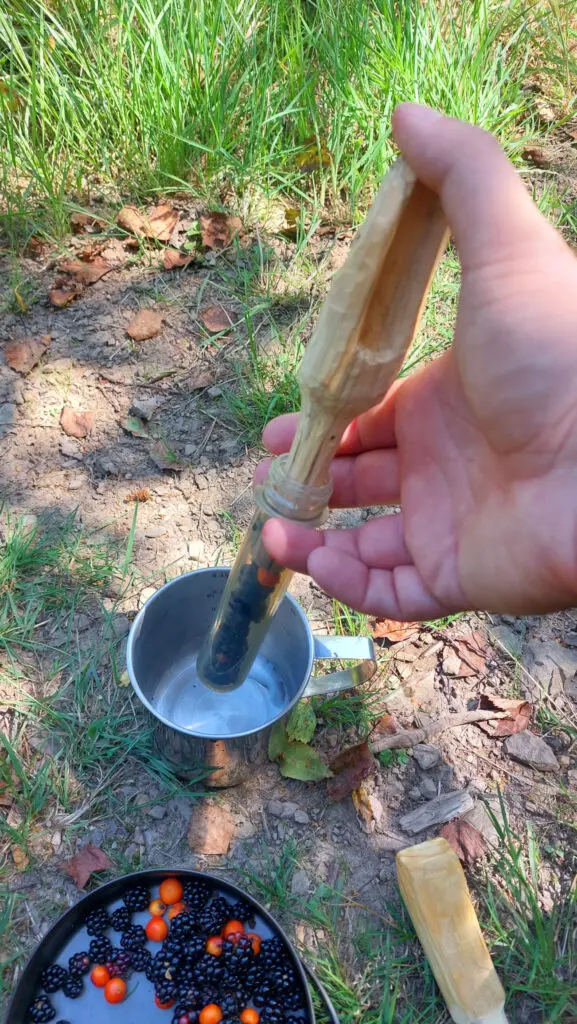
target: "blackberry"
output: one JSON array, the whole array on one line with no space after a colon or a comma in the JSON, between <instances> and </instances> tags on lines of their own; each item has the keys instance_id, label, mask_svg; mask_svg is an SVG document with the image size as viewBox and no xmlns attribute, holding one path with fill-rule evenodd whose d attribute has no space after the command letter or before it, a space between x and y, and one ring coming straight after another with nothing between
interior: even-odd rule
<instances>
[{"instance_id":1,"label":"blackberry","mask_svg":"<svg viewBox=\"0 0 577 1024\"><path fill-rule=\"evenodd\" d=\"M206 940L201 936L193 936L184 940L183 939L182 947L183 953L187 960L193 963L197 962L206 952Z\"/></svg>"},{"instance_id":2,"label":"blackberry","mask_svg":"<svg viewBox=\"0 0 577 1024\"><path fill-rule=\"evenodd\" d=\"M110 925L115 931L122 932L126 930L132 923L132 914L128 907L124 906L116 909L110 916Z\"/></svg>"},{"instance_id":3,"label":"blackberry","mask_svg":"<svg viewBox=\"0 0 577 1024\"><path fill-rule=\"evenodd\" d=\"M280 999L295 992L299 987L299 981L293 969L288 964L276 968L268 972L268 979L274 987L275 991Z\"/></svg>"},{"instance_id":4,"label":"blackberry","mask_svg":"<svg viewBox=\"0 0 577 1024\"><path fill-rule=\"evenodd\" d=\"M224 971L224 966L220 962L220 958L215 957L210 954L204 954L194 967L194 973L195 981L201 986L218 984L222 978Z\"/></svg>"},{"instance_id":5,"label":"blackberry","mask_svg":"<svg viewBox=\"0 0 577 1024\"><path fill-rule=\"evenodd\" d=\"M199 990L193 983L186 981L179 974L178 983L178 992L179 1002L188 1009L196 1009L200 1010L206 1004L202 1001L202 997Z\"/></svg>"},{"instance_id":6,"label":"blackberry","mask_svg":"<svg viewBox=\"0 0 577 1024\"><path fill-rule=\"evenodd\" d=\"M263 1007L260 1012L260 1024L285 1024L286 1019L283 1007L281 1003L274 1000L269 1000Z\"/></svg>"},{"instance_id":7,"label":"blackberry","mask_svg":"<svg viewBox=\"0 0 577 1024\"><path fill-rule=\"evenodd\" d=\"M166 1003L172 1000L177 993L177 986L175 981L165 979L165 980L155 982L155 994L159 1002Z\"/></svg>"},{"instance_id":8,"label":"blackberry","mask_svg":"<svg viewBox=\"0 0 577 1024\"><path fill-rule=\"evenodd\" d=\"M145 972L152 959L151 953L145 948L138 948L140 949L130 951L130 959L132 968L138 972Z\"/></svg>"},{"instance_id":9,"label":"blackberry","mask_svg":"<svg viewBox=\"0 0 577 1024\"><path fill-rule=\"evenodd\" d=\"M174 917L171 923L170 930L170 936L185 939L193 936L198 926L198 921L197 916L189 912L183 912Z\"/></svg>"},{"instance_id":10,"label":"blackberry","mask_svg":"<svg viewBox=\"0 0 577 1024\"><path fill-rule=\"evenodd\" d=\"M256 1007L259 1008L266 1006L269 1002L274 1001L275 989L270 980L265 976L254 990L252 997L252 999Z\"/></svg>"},{"instance_id":11,"label":"blackberry","mask_svg":"<svg viewBox=\"0 0 577 1024\"><path fill-rule=\"evenodd\" d=\"M221 958L227 969L237 977L246 976L255 959L255 955L252 947L251 940L246 936L241 936L234 942L227 940L223 942Z\"/></svg>"},{"instance_id":12,"label":"blackberry","mask_svg":"<svg viewBox=\"0 0 577 1024\"><path fill-rule=\"evenodd\" d=\"M134 956L132 951L117 949L112 949L109 957L105 963L111 977L125 977L129 972L133 964L132 957ZM137 952L143 952L141 949Z\"/></svg>"},{"instance_id":13,"label":"blackberry","mask_svg":"<svg viewBox=\"0 0 577 1024\"><path fill-rule=\"evenodd\" d=\"M55 1017L56 1012L47 996L43 995L38 995L28 1009L28 1018L35 1024L45 1024L50 1021Z\"/></svg>"},{"instance_id":14,"label":"blackberry","mask_svg":"<svg viewBox=\"0 0 577 1024\"><path fill-rule=\"evenodd\" d=\"M123 949L130 950L141 948L146 944L147 938L145 930L141 925L132 925L122 933L120 943Z\"/></svg>"},{"instance_id":15,"label":"blackberry","mask_svg":"<svg viewBox=\"0 0 577 1024\"><path fill-rule=\"evenodd\" d=\"M201 991L200 1005L203 1007L211 1003L215 1003L218 1004L219 996L219 990L213 986L207 985L202 988Z\"/></svg>"},{"instance_id":16,"label":"blackberry","mask_svg":"<svg viewBox=\"0 0 577 1024\"><path fill-rule=\"evenodd\" d=\"M251 993L260 986L264 978L264 973L263 969L260 965L260 963L255 963L249 970L243 979L242 983L245 990Z\"/></svg>"},{"instance_id":17,"label":"blackberry","mask_svg":"<svg viewBox=\"0 0 577 1024\"><path fill-rule=\"evenodd\" d=\"M135 886L125 892L122 898L125 905L130 911L142 911L148 908L150 901L150 893L148 888L144 886Z\"/></svg>"},{"instance_id":18,"label":"blackberry","mask_svg":"<svg viewBox=\"0 0 577 1024\"><path fill-rule=\"evenodd\" d=\"M70 974L64 982L62 988L63 994L70 999L76 999L83 993L84 985L81 977Z\"/></svg>"},{"instance_id":19,"label":"blackberry","mask_svg":"<svg viewBox=\"0 0 577 1024\"><path fill-rule=\"evenodd\" d=\"M196 1010L189 1009L184 1005L178 1004L175 1009L171 1024L197 1024L199 1014Z\"/></svg>"},{"instance_id":20,"label":"blackberry","mask_svg":"<svg viewBox=\"0 0 577 1024\"><path fill-rule=\"evenodd\" d=\"M241 1006L241 1003L235 991L226 991L221 994L218 1002L222 1010L224 1016L234 1016L238 1014Z\"/></svg>"},{"instance_id":21,"label":"blackberry","mask_svg":"<svg viewBox=\"0 0 577 1024\"><path fill-rule=\"evenodd\" d=\"M210 885L202 880L190 881L185 884L183 890L183 899L188 908L192 911L201 911L206 905L211 895L212 891Z\"/></svg>"},{"instance_id":22,"label":"blackberry","mask_svg":"<svg viewBox=\"0 0 577 1024\"><path fill-rule=\"evenodd\" d=\"M252 906L242 899L232 906L231 917L234 920L239 920L244 924L248 924L253 928L255 924L255 912Z\"/></svg>"},{"instance_id":23,"label":"blackberry","mask_svg":"<svg viewBox=\"0 0 577 1024\"><path fill-rule=\"evenodd\" d=\"M280 937L269 938L262 941L259 957L263 966L271 968L289 963L285 945Z\"/></svg>"},{"instance_id":24,"label":"blackberry","mask_svg":"<svg viewBox=\"0 0 577 1024\"><path fill-rule=\"evenodd\" d=\"M101 935L91 940L89 947L89 956L93 964L104 964L110 959L113 948L111 941L106 937Z\"/></svg>"},{"instance_id":25,"label":"blackberry","mask_svg":"<svg viewBox=\"0 0 577 1024\"><path fill-rule=\"evenodd\" d=\"M86 929L89 936L102 936L110 924L110 919L107 911L103 908L99 908L88 914L85 924Z\"/></svg>"},{"instance_id":26,"label":"blackberry","mask_svg":"<svg viewBox=\"0 0 577 1024\"><path fill-rule=\"evenodd\" d=\"M55 964L45 969L41 974L40 983L45 992L50 993L54 993L60 989L64 980L67 976L67 972L61 965Z\"/></svg>"},{"instance_id":27,"label":"blackberry","mask_svg":"<svg viewBox=\"0 0 577 1024\"><path fill-rule=\"evenodd\" d=\"M75 978L79 978L88 973L91 962L88 952L79 952L70 957L68 964L69 975Z\"/></svg>"},{"instance_id":28,"label":"blackberry","mask_svg":"<svg viewBox=\"0 0 577 1024\"><path fill-rule=\"evenodd\" d=\"M151 959L150 968L146 970L147 977L154 982L159 982L167 980L172 981L176 979L182 960L182 955L177 952L167 952L162 950Z\"/></svg>"}]
</instances>

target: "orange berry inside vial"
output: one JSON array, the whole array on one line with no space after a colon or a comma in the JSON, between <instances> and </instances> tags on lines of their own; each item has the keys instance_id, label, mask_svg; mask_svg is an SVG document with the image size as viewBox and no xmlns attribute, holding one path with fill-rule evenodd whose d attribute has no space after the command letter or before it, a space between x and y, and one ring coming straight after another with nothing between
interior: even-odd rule
<instances>
[{"instance_id":1,"label":"orange berry inside vial","mask_svg":"<svg viewBox=\"0 0 577 1024\"><path fill-rule=\"evenodd\" d=\"M174 878L167 878L160 886L159 891L160 899L168 906L175 904L182 900L183 894L183 888L180 882Z\"/></svg>"}]
</instances>

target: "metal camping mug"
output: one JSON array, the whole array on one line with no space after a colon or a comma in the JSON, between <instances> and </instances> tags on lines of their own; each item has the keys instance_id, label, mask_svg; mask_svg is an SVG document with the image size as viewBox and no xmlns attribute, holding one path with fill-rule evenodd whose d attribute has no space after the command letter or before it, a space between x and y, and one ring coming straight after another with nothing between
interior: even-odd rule
<instances>
[{"instance_id":1,"label":"metal camping mug","mask_svg":"<svg viewBox=\"0 0 577 1024\"><path fill-rule=\"evenodd\" d=\"M155 739L160 752L180 776L197 779L202 768L207 769L206 785L219 788L237 785L250 776L256 765L266 761L271 726L288 714L300 698L345 690L370 680L376 669L372 639L364 637L314 636L303 611L291 595L284 596L247 679L237 690L217 694L202 683L195 670L198 651L213 622L230 569L217 567L199 570L179 576L158 590L140 611L132 625L127 646L127 669L136 695L154 717ZM361 659L354 667L321 676L310 676L316 659Z\"/></svg>"}]
</instances>

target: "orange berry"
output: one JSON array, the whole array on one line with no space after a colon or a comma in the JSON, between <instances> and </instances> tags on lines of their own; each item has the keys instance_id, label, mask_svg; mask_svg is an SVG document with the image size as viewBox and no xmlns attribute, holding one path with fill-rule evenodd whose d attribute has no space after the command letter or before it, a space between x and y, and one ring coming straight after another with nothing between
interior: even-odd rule
<instances>
[{"instance_id":1,"label":"orange berry","mask_svg":"<svg viewBox=\"0 0 577 1024\"><path fill-rule=\"evenodd\" d=\"M148 939L154 942L163 942L167 936L169 931L168 925L164 919L159 917L152 917L144 928Z\"/></svg>"},{"instance_id":2,"label":"orange berry","mask_svg":"<svg viewBox=\"0 0 577 1024\"><path fill-rule=\"evenodd\" d=\"M163 901L159 899L154 899L151 903L148 908L148 912L154 917L162 917L167 909L166 905Z\"/></svg>"},{"instance_id":3,"label":"orange berry","mask_svg":"<svg viewBox=\"0 0 577 1024\"><path fill-rule=\"evenodd\" d=\"M236 920L232 920L227 923L224 928L222 934L225 939L231 939L232 936L236 935L240 935L244 934L244 928L242 922Z\"/></svg>"},{"instance_id":4,"label":"orange berry","mask_svg":"<svg viewBox=\"0 0 577 1024\"><path fill-rule=\"evenodd\" d=\"M104 988L104 995L107 1002L113 1004L120 1003L125 999L127 990L126 982L121 978L111 978L106 984Z\"/></svg>"},{"instance_id":5,"label":"orange berry","mask_svg":"<svg viewBox=\"0 0 577 1024\"><path fill-rule=\"evenodd\" d=\"M183 888L180 882L174 878L168 878L160 886L159 892L160 898L163 902L169 906L177 903L182 900L183 892Z\"/></svg>"},{"instance_id":6,"label":"orange berry","mask_svg":"<svg viewBox=\"0 0 577 1024\"><path fill-rule=\"evenodd\" d=\"M175 1001L174 998L168 1001L163 1003L159 1000L158 996L155 996L154 1000L157 1007L162 1010L168 1010L174 1005Z\"/></svg>"},{"instance_id":7,"label":"orange berry","mask_svg":"<svg viewBox=\"0 0 577 1024\"><path fill-rule=\"evenodd\" d=\"M267 588L272 588L276 586L280 578L280 574L275 573L272 571L261 568L258 568L257 573L257 581L263 586Z\"/></svg>"},{"instance_id":8,"label":"orange berry","mask_svg":"<svg viewBox=\"0 0 577 1024\"><path fill-rule=\"evenodd\" d=\"M96 987L103 988L110 979L110 974L106 966L100 965L96 965L92 971L90 977L92 982Z\"/></svg>"},{"instance_id":9,"label":"orange berry","mask_svg":"<svg viewBox=\"0 0 577 1024\"><path fill-rule=\"evenodd\" d=\"M251 941L252 948L255 955L259 954L261 950L261 936L254 932L250 932L246 935Z\"/></svg>"},{"instance_id":10,"label":"orange berry","mask_svg":"<svg viewBox=\"0 0 577 1024\"><path fill-rule=\"evenodd\" d=\"M222 1009L217 1004L211 1003L204 1007L199 1014L199 1024L219 1024L223 1017Z\"/></svg>"},{"instance_id":11,"label":"orange berry","mask_svg":"<svg viewBox=\"0 0 577 1024\"><path fill-rule=\"evenodd\" d=\"M187 906L183 901L179 901L170 907L168 913L169 921L176 917L180 914L187 911Z\"/></svg>"},{"instance_id":12,"label":"orange berry","mask_svg":"<svg viewBox=\"0 0 577 1024\"><path fill-rule=\"evenodd\" d=\"M260 1020L260 1016L257 1010L253 1008L245 1008L240 1015L240 1021L244 1024L259 1024Z\"/></svg>"},{"instance_id":13,"label":"orange berry","mask_svg":"<svg viewBox=\"0 0 577 1024\"><path fill-rule=\"evenodd\" d=\"M206 947L206 952L217 957L221 955L222 951L223 943L223 938L220 936L212 936L207 940Z\"/></svg>"}]
</instances>

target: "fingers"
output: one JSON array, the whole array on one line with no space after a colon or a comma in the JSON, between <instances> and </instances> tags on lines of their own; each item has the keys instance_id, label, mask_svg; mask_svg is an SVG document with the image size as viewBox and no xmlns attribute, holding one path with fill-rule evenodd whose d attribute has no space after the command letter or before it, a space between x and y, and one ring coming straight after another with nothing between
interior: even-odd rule
<instances>
[{"instance_id":1,"label":"fingers","mask_svg":"<svg viewBox=\"0 0 577 1024\"><path fill-rule=\"evenodd\" d=\"M322 588L334 597L363 612L400 619L429 619L447 613L446 609L427 590L413 565L404 541L402 515L393 515L371 521L358 530L342 531L313 531L279 520L271 520L264 526L263 537L268 552L280 563L300 572L308 572Z\"/></svg>"},{"instance_id":2,"label":"fingers","mask_svg":"<svg viewBox=\"0 0 577 1024\"><path fill-rule=\"evenodd\" d=\"M350 508L380 505L395 504L399 502L399 480L398 457L396 448L364 452L357 456L342 456L334 460L330 470L334 488L329 505L334 508ZM255 483L262 483L267 475L271 460L265 460L255 471Z\"/></svg>"},{"instance_id":3,"label":"fingers","mask_svg":"<svg viewBox=\"0 0 577 1024\"><path fill-rule=\"evenodd\" d=\"M393 116L393 130L395 138L408 162L421 180L440 195L448 219L456 239L464 269L468 269L518 259L525 261L534 251L535 258L543 260L543 253L538 250L539 242L558 247L562 245L561 239L540 214L515 170L494 138L479 128L442 115L428 108L411 104L400 104Z\"/></svg>"}]
</instances>

